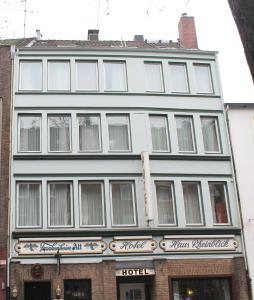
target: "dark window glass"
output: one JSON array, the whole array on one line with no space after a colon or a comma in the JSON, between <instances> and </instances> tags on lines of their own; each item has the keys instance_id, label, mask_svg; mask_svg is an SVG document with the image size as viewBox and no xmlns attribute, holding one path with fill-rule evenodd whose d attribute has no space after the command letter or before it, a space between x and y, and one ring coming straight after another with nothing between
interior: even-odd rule
<instances>
[{"instance_id":1,"label":"dark window glass","mask_svg":"<svg viewBox=\"0 0 254 300\"><path fill-rule=\"evenodd\" d=\"M65 280L64 283L64 299L67 300L90 300L91 298L91 284L90 280Z\"/></svg>"}]
</instances>

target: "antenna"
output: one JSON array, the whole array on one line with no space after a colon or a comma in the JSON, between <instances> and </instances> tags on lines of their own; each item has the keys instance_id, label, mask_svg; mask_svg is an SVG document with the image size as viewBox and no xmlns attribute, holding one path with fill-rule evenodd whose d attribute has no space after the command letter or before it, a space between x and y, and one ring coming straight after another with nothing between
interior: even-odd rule
<instances>
[{"instance_id":1,"label":"antenna","mask_svg":"<svg viewBox=\"0 0 254 300\"><path fill-rule=\"evenodd\" d=\"M26 8L27 0L24 0L24 39L26 35L26 15L27 11Z\"/></svg>"}]
</instances>

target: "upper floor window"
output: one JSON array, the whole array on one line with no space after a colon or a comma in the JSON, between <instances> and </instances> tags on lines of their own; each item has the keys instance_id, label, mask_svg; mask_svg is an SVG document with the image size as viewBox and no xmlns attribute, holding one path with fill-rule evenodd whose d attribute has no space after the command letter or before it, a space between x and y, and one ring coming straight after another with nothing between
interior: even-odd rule
<instances>
[{"instance_id":1,"label":"upper floor window","mask_svg":"<svg viewBox=\"0 0 254 300\"><path fill-rule=\"evenodd\" d=\"M42 62L40 61L20 61L19 70L19 90L42 90Z\"/></svg>"},{"instance_id":2,"label":"upper floor window","mask_svg":"<svg viewBox=\"0 0 254 300\"><path fill-rule=\"evenodd\" d=\"M56 151L67 152L71 151L71 121L71 117L68 115L48 115L49 138L49 151Z\"/></svg>"},{"instance_id":3,"label":"upper floor window","mask_svg":"<svg viewBox=\"0 0 254 300\"><path fill-rule=\"evenodd\" d=\"M150 122L152 141L152 147L153 151L169 151L168 131L167 122L167 117L165 116L150 116Z\"/></svg>"},{"instance_id":4,"label":"upper floor window","mask_svg":"<svg viewBox=\"0 0 254 300\"><path fill-rule=\"evenodd\" d=\"M211 74L210 65L204 64L194 64L194 67L196 79L196 83L197 93L213 93L213 88Z\"/></svg>"},{"instance_id":5,"label":"upper floor window","mask_svg":"<svg viewBox=\"0 0 254 300\"><path fill-rule=\"evenodd\" d=\"M175 209L174 205L173 188L173 184L170 182L155 182L156 188L157 205L158 211L158 218L159 224L163 225L167 225L167 224L171 225L175 225L176 221L175 220Z\"/></svg>"},{"instance_id":6,"label":"upper floor window","mask_svg":"<svg viewBox=\"0 0 254 300\"><path fill-rule=\"evenodd\" d=\"M130 149L130 138L129 121L129 117L126 115L108 115L107 118L108 123L109 141L109 149L112 151L129 151Z\"/></svg>"},{"instance_id":7,"label":"upper floor window","mask_svg":"<svg viewBox=\"0 0 254 300\"><path fill-rule=\"evenodd\" d=\"M216 224L228 224L229 222L229 218L227 208L226 194L226 190L225 183L221 182L209 182L209 186L211 202L212 207L213 221Z\"/></svg>"},{"instance_id":8,"label":"upper floor window","mask_svg":"<svg viewBox=\"0 0 254 300\"><path fill-rule=\"evenodd\" d=\"M171 74L171 83L172 91L178 93L188 93L189 91L188 80L187 73L186 64L182 63L170 63L169 66L170 66Z\"/></svg>"},{"instance_id":9,"label":"upper floor window","mask_svg":"<svg viewBox=\"0 0 254 300\"><path fill-rule=\"evenodd\" d=\"M98 90L98 71L97 62L95 61L77 61L76 64L76 89L79 90L94 90L92 91Z\"/></svg>"},{"instance_id":10,"label":"upper floor window","mask_svg":"<svg viewBox=\"0 0 254 300\"><path fill-rule=\"evenodd\" d=\"M186 152L194 152L195 150L194 135L193 126L193 122L192 117L188 116L176 116L177 135L178 139L178 143L179 151Z\"/></svg>"},{"instance_id":11,"label":"upper floor window","mask_svg":"<svg viewBox=\"0 0 254 300\"><path fill-rule=\"evenodd\" d=\"M83 152L96 152L101 151L101 147L100 126L100 116L98 115L91 115L85 114L87 115L78 115L79 131L79 150Z\"/></svg>"},{"instance_id":12,"label":"upper floor window","mask_svg":"<svg viewBox=\"0 0 254 300\"><path fill-rule=\"evenodd\" d=\"M49 210L49 226L71 226L72 224L72 188L71 183L59 182L51 182L53 183L49 183L48 189L49 205L48 204Z\"/></svg>"},{"instance_id":13,"label":"upper floor window","mask_svg":"<svg viewBox=\"0 0 254 300\"><path fill-rule=\"evenodd\" d=\"M41 222L41 187L40 183L34 182L26 182L22 183L17 183L17 211L18 209L17 217L17 227L36 227L40 226Z\"/></svg>"},{"instance_id":14,"label":"upper floor window","mask_svg":"<svg viewBox=\"0 0 254 300\"><path fill-rule=\"evenodd\" d=\"M217 118L213 117L201 117L202 130L203 136L204 146L205 152L219 152L220 150L218 136L218 129Z\"/></svg>"},{"instance_id":15,"label":"upper floor window","mask_svg":"<svg viewBox=\"0 0 254 300\"><path fill-rule=\"evenodd\" d=\"M162 67L160 62L145 62L146 80L146 90L152 92L162 92L164 91L163 80L162 71Z\"/></svg>"},{"instance_id":16,"label":"upper floor window","mask_svg":"<svg viewBox=\"0 0 254 300\"><path fill-rule=\"evenodd\" d=\"M59 91L70 90L70 65L69 61L48 61L48 90Z\"/></svg>"},{"instance_id":17,"label":"upper floor window","mask_svg":"<svg viewBox=\"0 0 254 300\"><path fill-rule=\"evenodd\" d=\"M104 89L107 91L127 91L126 68L125 62L117 61L104 61Z\"/></svg>"},{"instance_id":18,"label":"upper floor window","mask_svg":"<svg viewBox=\"0 0 254 300\"><path fill-rule=\"evenodd\" d=\"M36 152L40 151L40 139L41 141L40 135L41 121L41 117L37 115L20 115L19 118L19 142L18 151L21 152Z\"/></svg>"}]
</instances>

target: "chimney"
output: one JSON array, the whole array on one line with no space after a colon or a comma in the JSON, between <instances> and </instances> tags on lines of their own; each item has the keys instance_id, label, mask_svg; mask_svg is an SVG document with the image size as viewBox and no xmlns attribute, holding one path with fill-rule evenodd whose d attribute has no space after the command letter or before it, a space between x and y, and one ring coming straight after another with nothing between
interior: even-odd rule
<instances>
[{"instance_id":1,"label":"chimney","mask_svg":"<svg viewBox=\"0 0 254 300\"><path fill-rule=\"evenodd\" d=\"M184 48L191 49L198 49L198 46L196 33L195 22L194 17L190 16L189 15L188 17L186 13L183 13L180 19L178 26L179 36L180 46Z\"/></svg>"},{"instance_id":2,"label":"chimney","mask_svg":"<svg viewBox=\"0 0 254 300\"><path fill-rule=\"evenodd\" d=\"M137 35L134 35L134 41L144 41L144 35L139 34L135 34Z\"/></svg>"},{"instance_id":3,"label":"chimney","mask_svg":"<svg viewBox=\"0 0 254 300\"><path fill-rule=\"evenodd\" d=\"M38 30L37 28L36 33L36 40L40 40L42 37L42 35L39 28Z\"/></svg>"},{"instance_id":4,"label":"chimney","mask_svg":"<svg viewBox=\"0 0 254 300\"><path fill-rule=\"evenodd\" d=\"M91 41L91 40L98 41L99 39L99 30L97 29L89 29L88 31L88 35L87 39Z\"/></svg>"}]
</instances>

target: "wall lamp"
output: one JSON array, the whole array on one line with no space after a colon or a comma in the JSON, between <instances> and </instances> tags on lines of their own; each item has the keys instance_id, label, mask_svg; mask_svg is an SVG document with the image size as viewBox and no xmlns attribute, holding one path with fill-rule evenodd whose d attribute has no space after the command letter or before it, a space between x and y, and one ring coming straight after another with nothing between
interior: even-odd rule
<instances>
[{"instance_id":1,"label":"wall lamp","mask_svg":"<svg viewBox=\"0 0 254 300\"><path fill-rule=\"evenodd\" d=\"M16 286L13 286L12 291L11 290L12 297L13 299L17 299L18 295L18 291Z\"/></svg>"}]
</instances>

